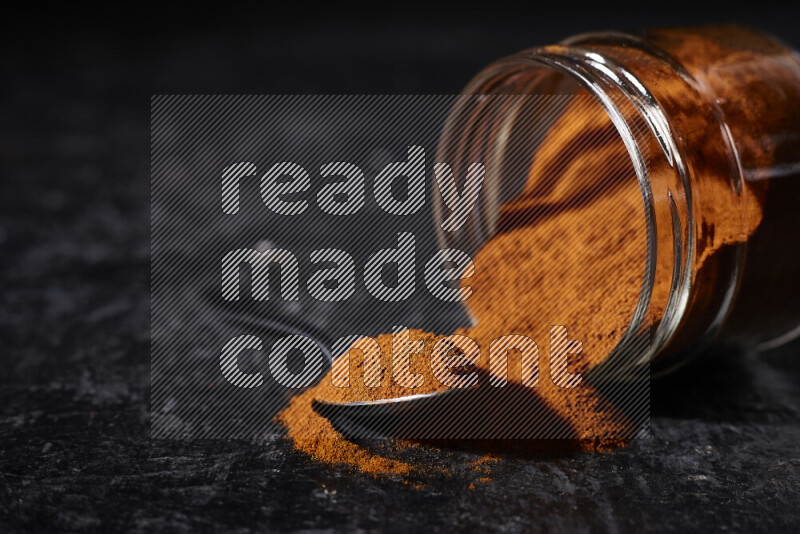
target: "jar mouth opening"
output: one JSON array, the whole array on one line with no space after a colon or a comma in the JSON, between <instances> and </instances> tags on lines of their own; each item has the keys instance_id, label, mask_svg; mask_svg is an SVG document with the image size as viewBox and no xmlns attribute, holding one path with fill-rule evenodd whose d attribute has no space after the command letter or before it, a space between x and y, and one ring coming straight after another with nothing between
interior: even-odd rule
<instances>
[{"instance_id":1,"label":"jar mouth opening","mask_svg":"<svg viewBox=\"0 0 800 534\"><path fill-rule=\"evenodd\" d=\"M484 156L488 162L483 200L469 230L461 235L449 235L436 225L441 246L463 248L473 255L490 239L507 229L508 214L503 212L512 199L533 188L528 177L520 178L523 172L510 170L508 164L525 167L523 154L535 153L552 128L570 105L580 107L579 99L586 99L603 112L617 143L623 147L639 199L645 240L641 280L637 300L625 332L608 359L617 375L622 367L628 369L649 366L653 356L668 339L680 318L679 301L688 294L688 287L680 288L688 260L686 244L688 224L679 217L675 199L671 195L667 204L672 263L667 291L660 291L660 302L653 302L659 245L664 248L665 240L656 234L656 209L648 166L649 150L654 145L663 149L663 141L654 132L650 120L644 120L640 103L620 87L618 76L600 57L590 58L606 69L587 68L584 52L577 49L558 46L534 49L496 62L478 75L464 91L465 97L455 107L440 139L439 161L455 161ZM587 172L596 197L603 193L597 182L607 179ZM434 198L434 205L437 218L445 208L440 199ZM576 124L571 135L581 140L580 125ZM573 157L582 147L577 141L571 148ZM588 130L597 131L597 124L582 124ZM533 126L537 133L519 134ZM596 164L601 170L604 162L599 157ZM493 106L486 103L492 98L497 103ZM540 185L539 190L547 189L548 184Z\"/></svg>"}]
</instances>

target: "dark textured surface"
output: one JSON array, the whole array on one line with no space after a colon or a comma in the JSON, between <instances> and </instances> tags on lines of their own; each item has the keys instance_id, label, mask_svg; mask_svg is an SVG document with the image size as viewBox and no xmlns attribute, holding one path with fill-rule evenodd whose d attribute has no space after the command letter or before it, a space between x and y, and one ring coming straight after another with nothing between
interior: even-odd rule
<instances>
[{"instance_id":1,"label":"dark textured surface","mask_svg":"<svg viewBox=\"0 0 800 534\"><path fill-rule=\"evenodd\" d=\"M538 528L615 531L728 529L733 531L796 529L800 523L800 343L761 356L720 350L652 387L652 437L610 454L533 457L510 456L487 471L470 467L471 454L451 451L437 458L454 473L420 481L420 487L397 480L377 480L309 461L277 436L258 443L214 441L176 442L149 440L148 409L149 368L148 229L148 106L150 94L178 92L454 92L485 62L516 49L594 27L642 26L681 22L664 17L621 22L610 16L559 27L541 20L535 26L467 23L444 30L437 24L331 29L321 24L281 30L275 21L264 23L263 31L191 32L176 36L162 27L155 36L76 33L5 48L3 95L0 202L0 525L2 531L126 530L383 529L400 531L481 527L488 530L525 531ZM794 17L784 12L754 21L777 32Z\"/></svg>"}]
</instances>

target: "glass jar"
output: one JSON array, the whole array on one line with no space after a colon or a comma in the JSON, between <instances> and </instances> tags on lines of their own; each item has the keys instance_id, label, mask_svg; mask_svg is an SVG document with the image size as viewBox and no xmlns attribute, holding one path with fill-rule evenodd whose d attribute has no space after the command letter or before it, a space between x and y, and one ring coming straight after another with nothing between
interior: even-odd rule
<instances>
[{"instance_id":1,"label":"glass jar","mask_svg":"<svg viewBox=\"0 0 800 534\"><path fill-rule=\"evenodd\" d=\"M502 205L524 188L525 173L508 172L508 161L530 161L531 143L515 141L534 126L547 128L543 114L522 113L515 106L496 106L490 114L481 102L489 97L587 93L604 109L625 146L641 192L647 241L642 290L622 345L647 335L650 349L629 359L632 365L652 364L654 373L673 368L711 341L767 348L777 346L800 335L800 246L800 214L796 211L800 194L800 59L797 54L770 36L737 26L650 30L639 33L598 32L572 37L556 45L534 48L497 61L478 74L462 93L479 96L458 100L441 137L438 160L453 162L454 176L461 176L471 161L486 161L484 190L471 223L454 232L438 231L441 244L475 253L496 231ZM435 214L441 219L447 209L441 197L434 197Z\"/></svg>"}]
</instances>

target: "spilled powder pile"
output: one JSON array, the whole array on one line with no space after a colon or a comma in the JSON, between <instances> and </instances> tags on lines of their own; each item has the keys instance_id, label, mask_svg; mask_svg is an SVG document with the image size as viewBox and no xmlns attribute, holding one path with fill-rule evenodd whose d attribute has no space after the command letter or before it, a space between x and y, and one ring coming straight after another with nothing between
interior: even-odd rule
<instances>
[{"instance_id":1,"label":"spilled powder pile","mask_svg":"<svg viewBox=\"0 0 800 534\"><path fill-rule=\"evenodd\" d=\"M553 384L549 367L550 325L565 325L569 339L582 341L580 353L568 355L567 366L569 373L583 373L606 358L621 339L636 307L643 281L646 240L641 194L627 152L600 106L586 107L579 112L599 132L582 151L563 155L576 131L573 114L565 113L542 144L531 168L529 183L517 198L501 208L498 233L474 256L475 276L464 281L474 292L466 303L476 325L454 333L472 338L480 349L477 371L487 377L498 370L489 366L488 349L493 339L519 333L535 341L539 349L539 380L531 390L531 401L540 403L570 428L569 440L558 440L561 447L600 451L624 443L619 437L633 434L626 418L585 381L569 389ZM291 399L289 406L278 416L295 448L320 461L353 466L365 473L403 475L423 469L389 454L381 455L346 439L310 407L313 399L343 402L382 399L449 389L431 369L431 353L442 336L417 330L378 336L376 345L363 338L337 360L331 371L318 385ZM409 370L392 373L392 354L419 339L424 350L408 353ZM508 382L522 384L521 351L508 350ZM603 188L588 195L576 195L557 186L562 182L602 184ZM412 389L396 382L392 375L408 376L410 370L420 383ZM400 449L417 446L406 442L394 444ZM551 185L541 178L559 176ZM343 371L349 365L349 379Z\"/></svg>"}]
</instances>

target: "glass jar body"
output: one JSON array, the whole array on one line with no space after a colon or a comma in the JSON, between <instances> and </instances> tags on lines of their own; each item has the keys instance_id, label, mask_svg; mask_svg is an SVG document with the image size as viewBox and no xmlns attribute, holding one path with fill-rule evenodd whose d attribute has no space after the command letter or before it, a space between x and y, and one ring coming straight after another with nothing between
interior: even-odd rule
<instances>
[{"instance_id":1,"label":"glass jar body","mask_svg":"<svg viewBox=\"0 0 800 534\"><path fill-rule=\"evenodd\" d=\"M796 53L770 37L738 26L650 30L637 34L606 32L576 36L556 45L532 49L497 62L478 74L464 92L468 94L531 94L565 86L552 80L566 77L601 101L628 147L642 190L648 236L647 263L639 310L631 325L629 334L650 336L650 352L632 363L656 363L669 369L712 341L770 347L800 335L800 251L797 246L800 224L795 205L800 197L800 61ZM443 146L452 147L454 137L466 138L464 152L471 154L511 150L506 146L473 146L487 140L469 133L450 131L452 124L445 128ZM492 213L497 197L490 195L482 209ZM443 236L446 245L459 244L460 236ZM452 148L445 156L453 158Z\"/></svg>"}]
</instances>

